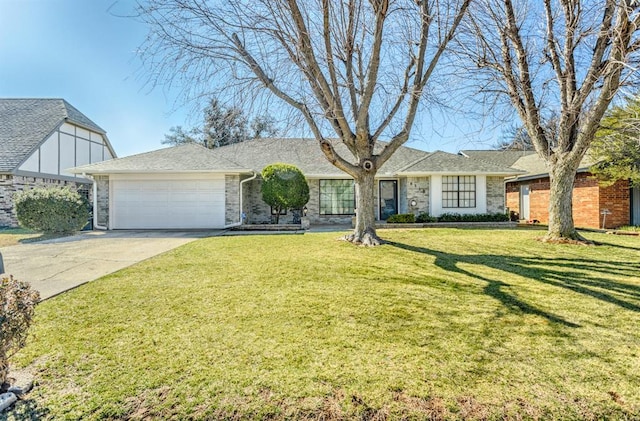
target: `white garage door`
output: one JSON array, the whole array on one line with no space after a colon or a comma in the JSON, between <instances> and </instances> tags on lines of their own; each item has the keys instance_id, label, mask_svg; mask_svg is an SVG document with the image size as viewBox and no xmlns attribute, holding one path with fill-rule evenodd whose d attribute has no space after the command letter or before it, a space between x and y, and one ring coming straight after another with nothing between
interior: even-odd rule
<instances>
[{"instance_id":1,"label":"white garage door","mask_svg":"<svg viewBox=\"0 0 640 421\"><path fill-rule=\"evenodd\" d=\"M223 228L225 223L225 188L224 175L213 178L187 178L157 179L112 179L112 228L117 229L181 229L204 228Z\"/></svg>"}]
</instances>

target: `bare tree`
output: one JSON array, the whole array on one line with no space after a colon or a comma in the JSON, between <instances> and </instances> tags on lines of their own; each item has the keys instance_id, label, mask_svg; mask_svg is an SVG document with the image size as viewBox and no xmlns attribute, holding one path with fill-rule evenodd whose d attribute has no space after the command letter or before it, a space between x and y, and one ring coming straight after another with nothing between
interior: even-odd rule
<instances>
[{"instance_id":1,"label":"bare tree","mask_svg":"<svg viewBox=\"0 0 640 421\"><path fill-rule=\"evenodd\" d=\"M577 169L592 141L603 115L621 87L633 75L639 46L638 29L640 18L637 0L544 0L537 2L522 0L476 0L470 10L466 34L470 37L461 42L464 59L471 59L483 93L495 100L500 97L506 99L518 114L536 151L548 164L550 179L549 229L545 239L549 241L583 240L575 229L572 216L572 189ZM544 124L552 115L558 118L556 138L552 138Z\"/></svg>"},{"instance_id":2,"label":"bare tree","mask_svg":"<svg viewBox=\"0 0 640 421\"><path fill-rule=\"evenodd\" d=\"M254 100L256 94L245 89L258 86L297 111L303 118L325 156L332 164L354 178L356 186L356 224L354 232L346 239L358 244L375 245L381 243L375 231L374 178L377 171L409 137L426 86L472 0L221 0L149 0L139 5L141 19L151 25L151 33L143 49L143 59L151 70L153 84L181 79L187 86L224 91L235 90L235 95ZM340 152L336 142L344 143L349 153ZM381 138L388 140L382 147L375 148Z\"/></svg>"}]
</instances>

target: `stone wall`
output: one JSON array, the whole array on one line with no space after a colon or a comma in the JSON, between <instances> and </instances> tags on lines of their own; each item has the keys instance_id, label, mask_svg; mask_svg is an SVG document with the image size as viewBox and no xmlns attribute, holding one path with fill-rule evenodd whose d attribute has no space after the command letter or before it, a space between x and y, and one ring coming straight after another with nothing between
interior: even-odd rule
<instances>
[{"instance_id":1,"label":"stone wall","mask_svg":"<svg viewBox=\"0 0 640 421\"><path fill-rule=\"evenodd\" d=\"M322 224L329 225L333 224L340 225L351 224L353 215L320 215L320 179L313 179L308 181L310 190L310 199L306 209L308 209L307 216L311 224L316 224L320 225Z\"/></svg>"},{"instance_id":2,"label":"stone wall","mask_svg":"<svg viewBox=\"0 0 640 421\"><path fill-rule=\"evenodd\" d=\"M487 202L486 205L487 213L505 213L505 194L504 177L496 176L486 176L486 198Z\"/></svg>"},{"instance_id":3,"label":"stone wall","mask_svg":"<svg viewBox=\"0 0 640 421\"><path fill-rule=\"evenodd\" d=\"M239 175L225 175L225 199L226 203L225 208L225 224L229 225L240 222L239 210L240 206L239 187L240 179Z\"/></svg>"},{"instance_id":4,"label":"stone wall","mask_svg":"<svg viewBox=\"0 0 640 421\"><path fill-rule=\"evenodd\" d=\"M39 177L30 177L8 174L0 174L0 227L17 227L18 224L13 205L13 196L16 192L21 191L35 187L56 186L68 186L74 189L90 189L91 185L89 182L85 183ZM92 199L90 193L88 198Z\"/></svg>"},{"instance_id":5,"label":"stone wall","mask_svg":"<svg viewBox=\"0 0 640 421\"><path fill-rule=\"evenodd\" d=\"M407 177L406 182L407 212L417 214L424 212L429 213L430 211L429 205L430 179L429 177ZM410 204L412 200L416 200L417 205L412 207Z\"/></svg>"},{"instance_id":6,"label":"stone wall","mask_svg":"<svg viewBox=\"0 0 640 421\"><path fill-rule=\"evenodd\" d=\"M95 176L95 181L97 185L97 223L99 226L109 228L109 176Z\"/></svg>"},{"instance_id":7,"label":"stone wall","mask_svg":"<svg viewBox=\"0 0 640 421\"><path fill-rule=\"evenodd\" d=\"M247 218L245 223L254 224L267 224L272 222L271 208L262 199L261 189L262 181L259 177L256 179L245 183L243 189L243 206ZM351 224L352 215L319 215L319 179L308 180L310 193L310 199L306 206L307 208L307 216L311 224ZM291 211L287 211L287 215L280 215L280 223L287 224L293 222L293 215Z\"/></svg>"},{"instance_id":8,"label":"stone wall","mask_svg":"<svg viewBox=\"0 0 640 421\"><path fill-rule=\"evenodd\" d=\"M271 207L262 200L262 193L261 189L262 183L262 179L258 176L256 179L248 182L243 185L243 205L246 216L246 223L251 224L269 224L272 222ZM287 211L285 215L280 215L279 223L288 224L293 222L293 215L291 211Z\"/></svg>"}]
</instances>

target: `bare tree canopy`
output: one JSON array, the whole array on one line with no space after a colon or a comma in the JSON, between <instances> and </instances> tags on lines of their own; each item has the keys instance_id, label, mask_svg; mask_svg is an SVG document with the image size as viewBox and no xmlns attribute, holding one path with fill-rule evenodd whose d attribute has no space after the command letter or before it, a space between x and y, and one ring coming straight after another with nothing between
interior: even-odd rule
<instances>
[{"instance_id":1,"label":"bare tree canopy","mask_svg":"<svg viewBox=\"0 0 640 421\"><path fill-rule=\"evenodd\" d=\"M185 94L191 96L218 91L246 101L255 101L265 90L301 115L328 161L355 179L357 201L356 228L347 240L372 246L380 242L375 231L374 178L376 172L409 137L425 88L446 48L453 38L471 0L218 0L149 0L139 5L141 19L150 25L151 32L142 52L143 60L151 71L151 83L178 82L193 89ZM332 139L343 142L350 152L349 156L339 155ZM389 142L374 153L375 144L383 138Z\"/></svg>"},{"instance_id":2,"label":"bare tree canopy","mask_svg":"<svg viewBox=\"0 0 640 421\"><path fill-rule=\"evenodd\" d=\"M485 99L496 101L506 100L519 116L537 152L548 164L550 181L549 229L546 239L550 241L573 239L582 240L575 229L572 216L572 188L578 166L593 140L603 115L622 86L632 81L638 62L640 12L637 0L544 0L535 2L524 0L475 0L472 5L461 46L462 59L473 65L477 84ZM551 138L544 125L553 115L558 117L556 139Z\"/></svg>"}]
</instances>

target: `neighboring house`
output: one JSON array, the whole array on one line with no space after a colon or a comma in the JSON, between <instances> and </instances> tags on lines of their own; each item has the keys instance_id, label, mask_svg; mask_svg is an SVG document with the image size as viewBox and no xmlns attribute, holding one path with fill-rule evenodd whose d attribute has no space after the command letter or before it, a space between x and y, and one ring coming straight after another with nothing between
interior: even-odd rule
<instances>
[{"instance_id":1,"label":"neighboring house","mask_svg":"<svg viewBox=\"0 0 640 421\"><path fill-rule=\"evenodd\" d=\"M7 226L12 227L17 225L13 204L13 193L36 186L64 185L88 192L92 182L67 171L73 167L108 160L116 156L107 138L104 130L63 99L0 99L0 227Z\"/></svg>"},{"instance_id":2,"label":"neighboring house","mask_svg":"<svg viewBox=\"0 0 640 421\"><path fill-rule=\"evenodd\" d=\"M608 187L600 186L597 179L588 171L593 163L586 157L581 163L576 175L573 188L573 218L576 226L586 228L602 228L604 223L604 228L614 228L626 225L640 225L640 188L630 188L628 180L621 180ZM535 153L514 152L512 158L517 157L510 166L524 171L525 173L506 180L506 187L507 206L510 210L518 213L521 220L548 223L549 191L549 171L544 161ZM480 159L490 159L498 156L503 152L497 151L461 151L467 156L480 158L479 152L484 155ZM494 158L494 162L501 158Z\"/></svg>"},{"instance_id":3,"label":"neighboring house","mask_svg":"<svg viewBox=\"0 0 640 421\"><path fill-rule=\"evenodd\" d=\"M267 165L279 162L296 165L306 175L310 188L310 202L306 205L307 216L312 224L349 224L356 211L354 180L327 161L314 139L258 139L209 150L197 144L188 144L74 168L73 173L90 175L95 179L96 191L94 223L100 228L116 229L191 228L225 228L244 223L269 223L272 218L271 208L262 201L260 172ZM486 213L505 212L504 178L522 173L501 165L438 151L430 153L402 146L378 171L376 187L377 217L382 220L395 213L428 213L436 216L446 212L469 213ZM346 154L346 147L337 141L335 147ZM293 219L289 213L279 219L285 223Z\"/></svg>"}]
</instances>

